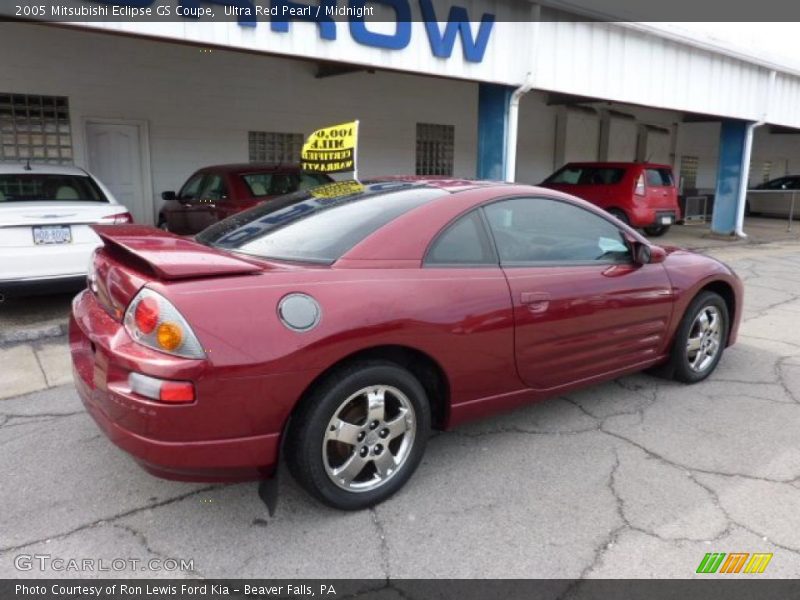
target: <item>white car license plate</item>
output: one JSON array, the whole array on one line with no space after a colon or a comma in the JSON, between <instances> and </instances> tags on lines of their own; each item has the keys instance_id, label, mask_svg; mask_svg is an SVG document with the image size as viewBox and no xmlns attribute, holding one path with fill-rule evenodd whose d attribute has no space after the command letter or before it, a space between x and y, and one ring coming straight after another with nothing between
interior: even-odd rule
<instances>
[{"instance_id":1,"label":"white car license plate","mask_svg":"<svg viewBox=\"0 0 800 600\"><path fill-rule=\"evenodd\" d=\"M35 245L64 244L72 243L71 230L70 226L60 225L48 226L33 227L33 237Z\"/></svg>"},{"instance_id":2,"label":"white car license plate","mask_svg":"<svg viewBox=\"0 0 800 600\"><path fill-rule=\"evenodd\" d=\"M663 216L665 217L661 217L661 224L664 225L670 225L672 222L672 217L668 216Z\"/></svg>"}]
</instances>

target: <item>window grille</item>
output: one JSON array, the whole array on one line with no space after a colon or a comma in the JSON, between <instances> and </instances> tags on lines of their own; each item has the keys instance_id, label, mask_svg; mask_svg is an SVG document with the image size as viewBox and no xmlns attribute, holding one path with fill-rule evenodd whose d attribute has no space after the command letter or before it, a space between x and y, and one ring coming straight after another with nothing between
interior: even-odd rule
<instances>
[{"instance_id":1,"label":"window grille","mask_svg":"<svg viewBox=\"0 0 800 600\"><path fill-rule=\"evenodd\" d=\"M277 164L293 164L300 162L300 155L305 136L299 133L289 133L254 131L249 131L249 162L263 162Z\"/></svg>"},{"instance_id":2,"label":"window grille","mask_svg":"<svg viewBox=\"0 0 800 600\"><path fill-rule=\"evenodd\" d=\"M437 124L417 123L416 155L416 175L432 175L453 176L454 144L454 126Z\"/></svg>"},{"instance_id":3,"label":"window grille","mask_svg":"<svg viewBox=\"0 0 800 600\"><path fill-rule=\"evenodd\" d=\"M699 160L697 156L689 156L685 155L681 157L680 168L680 181L681 191L696 189L697 187L697 176Z\"/></svg>"},{"instance_id":4,"label":"window grille","mask_svg":"<svg viewBox=\"0 0 800 600\"><path fill-rule=\"evenodd\" d=\"M11 162L21 162L28 161L53 164L73 164L73 151L68 98L60 96L43 96L39 95L0 93L0 161Z\"/></svg>"}]
</instances>

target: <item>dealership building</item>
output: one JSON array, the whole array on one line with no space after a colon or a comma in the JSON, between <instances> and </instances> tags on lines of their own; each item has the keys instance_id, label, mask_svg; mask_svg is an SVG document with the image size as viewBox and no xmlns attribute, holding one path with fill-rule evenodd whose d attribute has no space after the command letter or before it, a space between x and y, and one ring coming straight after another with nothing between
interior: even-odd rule
<instances>
[{"instance_id":1,"label":"dealership building","mask_svg":"<svg viewBox=\"0 0 800 600\"><path fill-rule=\"evenodd\" d=\"M360 120L359 176L407 174L503 179L536 184L566 162L580 160L648 161L672 165L685 196L715 196L712 230L721 234L742 233L743 191L750 184L800 171L800 68L779 53L769 55L745 40L720 37L700 27L688 28L666 23L588 21L579 16L521 0L459 1L457 7L428 0L385 0L368 3L378 8L374 21L352 18L311 23L302 16L281 19L241 15L206 21L172 15L171 19L56 23L0 21L0 161L33 161L79 165L99 176L140 222L155 223L162 190L176 190L196 168L214 164L252 161L297 162L303 138L319 127L356 119ZM183 3L225 9L220 1ZM152 7L166 3L137 0L126 4ZM97 2L74 0L73 5L97 6ZM427 22L406 17L427 14Z\"/></svg>"}]
</instances>

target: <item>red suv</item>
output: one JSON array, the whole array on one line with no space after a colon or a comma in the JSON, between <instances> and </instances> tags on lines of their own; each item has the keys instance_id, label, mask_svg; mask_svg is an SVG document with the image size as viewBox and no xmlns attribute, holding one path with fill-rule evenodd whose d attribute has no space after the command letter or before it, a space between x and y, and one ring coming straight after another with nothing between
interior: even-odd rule
<instances>
[{"instance_id":1,"label":"red suv","mask_svg":"<svg viewBox=\"0 0 800 600\"><path fill-rule=\"evenodd\" d=\"M646 163L606 162L569 163L542 182L542 186L568 193L586 200L609 212L626 224L643 229L649 236L661 236L676 222L681 218L678 198L671 167L667 165Z\"/></svg>"},{"instance_id":2,"label":"red suv","mask_svg":"<svg viewBox=\"0 0 800 600\"><path fill-rule=\"evenodd\" d=\"M162 199L166 202L159 213L158 227L182 235L196 234L220 220L274 197L317 186L334 181L328 175L303 171L298 166L254 163L207 166L194 173L182 187L179 193L172 191L162 192Z\"/></svg>"}]
</instances>

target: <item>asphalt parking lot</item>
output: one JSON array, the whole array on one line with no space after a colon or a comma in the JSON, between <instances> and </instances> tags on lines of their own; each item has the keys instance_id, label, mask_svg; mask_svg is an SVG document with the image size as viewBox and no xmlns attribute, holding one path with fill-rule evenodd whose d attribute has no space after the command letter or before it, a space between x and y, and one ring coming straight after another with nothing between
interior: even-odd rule
<instances>
[{"instance_id":1,"label":"asphalt parking lot","mask_svg":"<svg viewBox=\"0 0 800 600\"><path fill-rule=\"evenodd\" d=\"M270 518L253 484L197 485L161 481L146 474L104 437L84 411L71 386L63 336L0 346L0 398L0 501L0 577L120 576L320 578L535 577L689 578L707 552L765 552L775 554L762 577L800 577L800 335L800 243L781 242L758 245L712 247L707 251L732 265L746 281L746 305L739 343L727 351L716 373L704 383L689 387L641 374L621 379L434 436L420 468L403 491L373 510L347 514L326 508L309 498L282 472L278 513ZM43 555L59 558L192 560L193 570L145 572L128 566L123 572L87 573L18 568L20 555Z\"/></svg>"}]
</instances>

